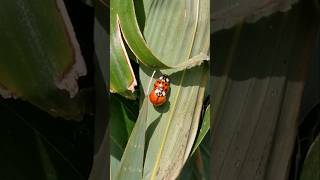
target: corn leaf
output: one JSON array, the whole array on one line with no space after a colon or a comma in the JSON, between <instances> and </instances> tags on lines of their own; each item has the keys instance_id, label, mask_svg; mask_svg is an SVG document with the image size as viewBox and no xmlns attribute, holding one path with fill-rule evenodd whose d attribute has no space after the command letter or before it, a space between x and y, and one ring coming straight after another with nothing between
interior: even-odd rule
<instances>
[{"instance_id":1,"label":"corn leaf","mask_svg":"<svg viewBox=\"0 0 320 180\"><path fill-rule=\"evenodd\" d=\"M302 1L286 13L277 13L254 24L244 24L229 31L220 31L213 35L215 51L214 56L215 62L213 72L213 81L212 86L216 88L212 92L214 101L213 108L212 147L211 154L212 160L211 165L212 178L217 180L232 179L262 179L266 180L283 179L288 179L290 161L294 148L301 100L305 81L312 57L314 53L319 22L315 19L316 13L311 2Z\"/></svg>"},{"instance_id":2,"label":"corn leaf","mask_svg":"<svg viewBox=\"0 0 320 180\"><path fill-rule=\"evenodd\" d=\"M109 98L106 93L106 86L108 89L108 83L106 83L100 68L97 58L95 60L96 62L94 67L96 70L94 78L95 86L95 100L94 107L95 105L94 128L94 155L92 165L88 179L89 180L108 179L110 175L110 160L111 162L110 153L111 150L110 145L110 130L109 121L106 120L110 117L110 108L105 108L110 107ZM103 42L108 42L107 38L103 40L98 38L94 40L96 44L100 43ZM108 53L101 53L99 57L102 57ZM94 27L99 26L97 20ZM94 53L98 56L97 52ZM107 17L105 15L105 20Z\"/></svg>"},{"instance_id":3,"label":"corn leaf","mask_svg":"<svg viewBox=\"0 0 320 180\"><path fill-rule=\"evenodd\" d=\"M199 146L203 139L206 135L208 132L210 128L210 104L206 109L202 124L198 135L192 150L191 155L194 154L194 153Z\"/></svg>"},{"instance_id":4,"label":"corn leaf","mask_svg":"<svg viewBox=\"0 0 320 180\"><path fill-rule=\"evenodd\" d=\"M0 139L3 145L0 151L1 167L1 179L30 179L53 180L68 180L73 179L82 180L86 180L86 173L80 170L79 165L85 164L89 165L87 161L91 155L83 155L90 149L85 149L86 145L90 146L92 144L86 139L92 136L81 136L74 137L77 129L87 130L88 126L83 123L71 123L67 121L57 121L57 119L50 116L46 113L26 102L22 102L18 100L8 101L0 99L0 112L2 123L0 127ZM82 145L76 143L80 141L83 142ZM82 151L84 153L74 153ZM73 137L74 138L67 138L65 137Z\"/></svg>"},{"instance_id":5,"label":"corn leaf","mask_svg":"<svg viewBox=\"0 0 320 180\"><path fill-rule=\"evenodd\" d=\"M145 141L146 121L148 110L148 104L147 99L144 99L143 104L136 123L133 129L127 144L120 163L118 172L115 177L114 179L119 180L125 180L129 179L136 180L141 180L142 178L143 165L144 155Z\"/></svg>"},{"instance_id":6,"label":"corn leaf","mask_svg":"<svg viewBox=\"0 0 320 180\"><path fill-rule=\"evenodd\" d=\"M110 118L110 126L112 127L110 130L110 164L111 168L110 173L112 178L116 175L120 165L120 161L125 148L133 127L134 125L133 119L135 119L135 117L133 113L126 107L126 104L130 104L127 101L127 103L122 100L114 95L110 95L110 104L113 106L110 106L110 112L112 112Z\"/></svg>"},{"instance_id":7,"label":"corn leaf","mask_svg":"<svg viewBox=\"0 0 320 180\"><path fill-rule=\"evenodd\" d=\"M77 78L86 74L86 68L70 21L62 0L46 0L42 1L36 0L28 0L30 1L19 0L15 1L5 0L0 1L0 57L1 61L0 66L0 93L4 98L16 97L21 98L28 101L53 115L58 116L75 119L79 119L83 111L79 98L72 99L69 97L75 97L78 91Z\"/></svg>"},{"instance_id":8,"label":"corn leaf","mask_svg":"<svg viewBox=\"0 0 320 180\"><path fill-rule=\"evenodd\" d=\"M298 0L282 0L284 1L272 0L267 1L261 0L247 0L227 1L213 0L212 4L215 6L212 6L211 23L215 25L213 27L211 30L214 32L224 29L233 27L237 24L244 22L255 22L263 17L268 16L279 11L283 12L289 10L294 3L298 2Z\"/></svg>"},{"instance_id":9,"label":"corn leaf","mask_svg":"<svg viewBox=\"0 0 320 180\"><path fill-rule=\"evenodd\" d=\"M301 180L316 180L320 179L320 173L319 169L320 161L320 135L318 135L310 147L303 165L301 174L300 179Z\"/></svg>"},{"instance_id":10,"label":"corn leaf","mask_svg":"<svg viewBox=\"0 0 320 180\"><path fill-rule=\"evenodd\" d=\"M170 91L168 95L168 102L162 106L157 108L148 103L147 132L147 147L143 175L143 179L174 179L179 175L180 171L188 157L195 139L198 127L205 87L208 77L208 64L204 63L199 66L177 72L174 70L165 70L161 72L168 74L171 81ZM209 48L210 32L209 21L209 0L175 1L163 1L145 0L143 3L145 8L146 20L144 31L144 35L149 48L159 56L165 64L180 64L184 63L189 59L202 53L207 55ZM149 81L152 77L153 69L140 65L140 76L141 82L145 95L147 95L148 85ZM158 78L162 74L157 71L154 78Z\"/></svg>"},{"instance_id":11,"label":"corn leaf","mask_svg":"<svg viewBox=\"0 0 320 180\"><path fill-rule=\"evenodd\" d=\"M180 57L181 62L172 61L172 56L164 56L156 50L150 47L150 43L146 43L149 41L145 40L139 28L139 27L135 12L134 4L133 0L120 0L116 2L119 4L114 6L120 21L121 30L126 41L128 45L132 51L141 63L150 68L163 69L174 68L178 70L183 70L187 68L190 68L194 66L199 65L204 61L208 61L209 59L206 52L200 51L196 53L189 56ZM146 8L148 6L148 2L144 2ZM162 8L162 13L164 13L166 9ZM193 36L195 32L191 32L190 36ZM188 44L190 47L190 42L183 42ZM181 13L179 18L183 18ZM179 10L182 12L182 9Z\"/></svg>"},{"instance_id":12,"label":"corn leaf","mask_svg":"<svg viewBox=\"0 0 320 180\"><path fill-rule=\"evenodd\" d=\"M131 66L130 60L127 53L121 34L120 29L119 20L115 11L115 7L118 0L112 0L111 2L110 25L110 50L111 54L110 65L110 91L113 93L118 93L129 99L134 99L135 97L133 93L135 89L134 89L137 83L134 73Z\"/></svg>"},{"instance_id":13,"label":"corn leaf","mask_svg":"<svg viewBox=\"0 0 320 180\"><path fill-rule=\"evenodd\" d=\"M101 73L103 79L101 80L107 85L109 85L109 73L110 75L109 68L109 61L110 55L109 51L105 50L110 48L110 29L106 28L110 26L110 8L107 8L107 4L103 1L102 0L100 1L96 1L95 6L95 14L94 31L94 35L95 53L97 61L98 61L99 69Z\"/></svg>"},{"instance_id":14,"label":"corn leaf","mask_svg":"<svg viewBox=\"0 0 320 180\"><path fill-rule=\"evenodd\" d=\"M209 180L210 170L210 162L209 164L210 158L210 153L209 148L210 144L210 137L208 133L203 140L203 141L195 151L195 152L187 161L181 173L177 179L182 180Z\"/></svg>"}]
</instances>

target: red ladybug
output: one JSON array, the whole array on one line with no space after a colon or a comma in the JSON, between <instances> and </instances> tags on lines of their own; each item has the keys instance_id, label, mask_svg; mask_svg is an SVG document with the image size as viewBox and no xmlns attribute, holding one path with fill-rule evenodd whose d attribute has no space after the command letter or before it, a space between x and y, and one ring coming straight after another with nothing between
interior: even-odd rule
<instances>
[{"instance_id":1,"label":"red ladybug","mask_svg":"<svg viewBox=\"0 0 320 180\"><path fill-rule=\"evenodd\" d=\"M170 85L170 81L167 75L163 75L158 78L160 79L157 79L154 85L153 89L150 94L149 97L150 102L155 106L159 106L165 103L167 100L166 96L168 91L169 91Z\"/></svg>"}]
</instances>

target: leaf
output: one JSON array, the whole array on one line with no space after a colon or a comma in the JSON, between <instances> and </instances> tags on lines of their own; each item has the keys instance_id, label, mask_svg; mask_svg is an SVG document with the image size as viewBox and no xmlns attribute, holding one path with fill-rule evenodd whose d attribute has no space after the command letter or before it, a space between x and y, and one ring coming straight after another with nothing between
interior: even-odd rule
<instances>
[{"instance_id":1,"label":"leaf","mask_svg":"<svg viewBox=\"0 0 320 180\"><path fill-rule=\"evenodd\" d=\"M191 155L194 154L194 153L208 132L210 128L210 104L206 109L202 124L197 138L193 147L192 152L191 150Z\"/></svg>"},{"instance_id":2,"label":"leaf","mask_svg":"<svg viewBox=\"0 0 320 180\"><path fill-rule=\"evenodd\" d=\"M298 2L297 0L285 0L283 1L271 0L267 2L262 0L247 1L243 0L233 1L223 1L215 0L211 3L215 5L212 7L211 22L213 27L212 30L214 32L224 29L230 28L234 26L243 22L255 22L263 17L268 16L280 11L282 12L287 11L291 8L292 5Z\"/></svg>"},{"instance_id":3,"label":"leaf","mask_svg":"<svg viewBox=\"0 0 320 180\"><path fill-rule=\"evenodd\" d=\"M81 0L82 2L88 6L93 7L94 7L94 3L93 0Z\"/></svg>"},{"instance_id":4,"label":"leaf","mask_svg":"<svg viewBox=\"0 0 320 180\"><path fill-rule=\"evenodd\" d=\"M97 61L98 61L99 69L101 73L103 78L102 80L107 86L109 83L109 64L110 53L105 48L110 49L110 22L108 23L109 18L110 20L110 8L107 8L107 5L102 0L98 0L95 4L95 12L94 31L94 35L95 53Z\"/></svg>"},{"instance_id":5,"label":"leaf","mask_svg":"<svg viewBox=\"0 0 320 180\"><path fill-rule=\"evenodd\" d=\"M148 103L147 134L147 148L143 174L143 179L175 179L179 174L189 155L197 133L203 100L205 86L208 79L208 63L202 63L201 65L191 68L176 72L174 69L167 70L163 70L162 73L168 74L171 82L167 103L162 106L157 108ZM180 64L184 63L189 59L202 53L207 55L209 48L209 1L168 1L151 1L145 0L143 4L145 5L146 21L144 31L144 35L149 48L159 56L165 64ZM140 65L140 76L141 82L145 95L147 95L148 84L152 76L154 69ZM157 70L154 78L159 78L160 74Z\"/></svg>"},{"instance_id":6,"label":"leaf","mask_svg":"<svg viewBox=\"0 0 320 180\"><path fill-rule=\"evenodd\" d=\"M110 178L111 170L111 166L110 161L112 161L110 157L110 130L109 121L105 120L110 117L110 113L109 108L105 107L110 107L109 98L106 93L106 86L108 90L109 89L104 78L98 62L97 57L95 59L94 68L96 71L94 75L95 89L95 96L94 105L95 109L94 120L94 153L92 165L88 179L89 180L106 179ZM94 27L98 26L97 20ZM100 38L98 42L103 42ZM97 51L94 53L97 55ZM106 55L102 53L101 55ZM98 10L98 8L95 9ZM107 16L104 17L107 18Z\"/></svg>"},{"instance_id":7,"label":"leaf","mask_svg":"<svg viewBox=\"0 0 320 180\"><path fill-rule=\"evenodd\" d=\"M70 119L81 119L83 112L81 105L83 99L75 96L78 92L77 78L86 75L86 67L69 18L62 0L47 0L40 3L36 0L25 1L21 0L14 1L6 0L0 1L0 57L1 61L0 68L0 92L3 97L8 98L12 97L16 98L18 97L28 101L51 114L57 116L61 116ZM70 97L76 98L72 99Z\"/></svg>"},{"instance_id":8,"label":"leaf","mask_svg":"<svg viewBox=\"0 0 320 180\"><path fill-rule=\"evenodd\" d=\"M171 68L181 70L195 66L200 64L204 61L209 61L209 56L203 56L208 52L202 51L198 52L190 57L190 56L181 57L182 63L178 63L171 61L173 57L162 57L161 52L160 54L152 48L150 48L150 43L146 43L149 41L145 40L139 28L138 22L136 18L135 10L133 0L121 0L117 1L118 4L113 7L116 11L118 15L120 22L121 30L126 41L128 45L137 58L139 59L141 63L148 67L158 69L166 69Z\"/></svg>"},{"instance_id":9,"label":"leaf","mask_svg":"<svg viewBox=\"0 0 320 180\"><path fill-rule=\"evenodd\" d=\"M212 146L211 155L213 159L211 169L212 178L217 180L232 179L260 179L271 180L288 178L290 163L295 143L300 106L305 81L312 57L315 51L315 42L319 26L318 21L312 19L316 13L310 2L303 1L286 13L278 13L254 24L244 24L229 31L218 32L213 36L215 49L212 87L216 87L211 92L214 100L213 105L213 127L211 135Z\"/></svg>"},{"instance_id":10,"label":"leaf","mask_svg":"<svg viewBox=\"0 0 320 180\"><path fill-rule=\"evenodd\" d=\"M143 163L144 155L145 141L146 123L147 111L148 113L147 104L148 99L144 99L143 104L136 123L133 129L125 149L123 156L122 156L118 172L115 179L120 180L125 180L129 179L136 180L141 180L142 178Z\"/></svg>"},{"instance_id":11,"label":"leaf","mask_svg":"<svg viewBox=\"0 0 320 180\"><path fill-rule=\"evenodd\" d=\"M183 168L183 169L178 179L181 180L209 180L210 169L210 165L209 161L210 161L209 143L210 137L208 133L204 138L202 142L196 150L194 154L190 157Z\"/></svg>"},{"instance_id":12,"label":"leaf","mask_svg":"<svg viewBox=\"0 0 320 180\"><path fill-rule=\"evenodd\" d=\"M120 160L125 148L130 135L134 124L133 119L134 121L136 117L134 116L133 112L131 112L126 108L126 104L133 103L131 102L123 102L125 101L120 98L115 96L116 95L111 95L110 98L110 112L112 112L110 118L110 142L111 140L110 147L110 153L111 177L114 177L117 173L120 164Z\"/></svg>"},{"instance_id":13,"label":"leaf","mask_svg":"<svg viewBox=\"0 0 320 180\"><path fill-rule=\"evenodd\" d=\"M300 179L301 180L318 180L320 177L319 167L320 161L320 134L319 134L314 141L310 147L303 165L301 174Z\"/></svg>"},{"instance_id":14,"label":"leaf","mask_svg":"<svg viewBox=\"0 0 320 180\"><path fill-rule=\"evenodd\" d=\"M89 169L82 169L90 166L91 153L90 152L92 142L86 141L91 139L90 133L87 128L89 124L83 122L70 124L70 121L63 121L53 118L46 113L28 103L17 100L12 101L0 99L0 112L2 123L0 127L0 139L3 145L0 151L1 167L1 179L31 179L54 180L64 180L77 179L82 180L86 179L86 171ZM93 121L89 117L87 122ZM80 128L82 133L79 133Z\"/></svg>"},{"instance_id":15,"label":"leaf","mask_svg":"<svg viewBox=\"0 0 320 180\"><path fill-rule=\"evenodd\" d=\"M121 35L119 23L119 20L115 11L114 8L111 8L110 19L111 22L110 27L110 50L111 54L110 65L110 91L113 93L118 93L127 98L132 99L136 99L133 93L135 89L134 89L137 83L127 52L123 41ZM111 0L111 6L115 6L114 4L118 1L116 0Z\"/></svg>"}]
</instances>

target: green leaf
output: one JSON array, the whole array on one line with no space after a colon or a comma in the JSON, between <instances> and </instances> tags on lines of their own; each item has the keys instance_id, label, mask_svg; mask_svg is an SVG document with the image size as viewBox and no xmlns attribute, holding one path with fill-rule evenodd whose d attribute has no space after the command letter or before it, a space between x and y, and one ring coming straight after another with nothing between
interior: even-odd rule
<instances>
[{"instance_id":1,"label":"green leaf","mask_svg":"<svg viewBox=\"0 0 320 180\"><path fill-rule=\"evenodd\" d=\"M86 74L86 68L68 15L62 0L47 0L43 1L33 0L28 1L18 0L16 1L4 0L0 2L0 57L1 61L0 66L0 93L4 98L17 97L28 101L53 115L58 116L75 119L80 119L82 115L81 103L82 99L78 97L72 99L69 97L75 97L78 91L77 78Z\"/></svg>"},{"instance_id":2,"label":"green leaf","mask_svg":"<svg viewBox=\"0 0 320 180\"><path fill-rule=\"evenodd\" d=\"M320 134L319 134L314 141L310 147L303 165L301 174L300 179L301 180L316 180L320 179L320 173L319 169L320 161Z\"/></svg>"},{"instance_id":3,"label":"green leaf","mask_svg":"<svg viewBox=\"0 0 320 180\"><path fill-rule=\"evenodd\" d=\"M183 168L183 169L178 179L181 180L209 180L210 170L210 162L209 164L210 158L210 152L209 148L210 144L209 143L210 138L209 134L207 134L200 145L199 146L196 150L194 154L190 157Z\"/></svg>"},{"instance_id":4,"label":"green leaf","mask_svg":"<svg viewBox=\"0 0 320 180\"><path fill-rule=\"evenodd\" d=\"M204 63L198 66L180 71L175 71L175 69L163 70L162 73L168 74L171 82L169 94L167 96L168 100L163 106L155 107L149 102L147 124L147 148L143 174L143 179L173 179L179 175L181 169L188 158L197 133L204 95L204 91L208 78L208 64ZM167 0L159 2L144 0L146 19L144 31L144 35L149 48L159 56L165 64L183 64L189 59L202 53L207 54L209 50L210 31L209 24L209 0L199 1L173 1ZM152 76L154 69L140 65L140 77L145 96L148 94L148 84L151 79L154 83ZM157 78L162 74L157 71L154 78Z\"/></svg>"},{"instance_id":5,"label":"green leaf","mask_svg":"<svg viewBox=\"0 0 320 180\"><path fill-rule=\"evenodd\" d=\"M131 99L135 99L135 95L133 93L135 89L134 89L137 83L127 52L120 32L119 20L115 11L114 8L111 8L110 19L111 23L110 24L110 50L111 54L110 65L110 91L113 93L118 93L127 98ZM111 6L115 6L114 4L118 1L116 0L111 0Z\"/></svg>"},{"instance_id":6,"label":"green leaf","mask_svg":"<svg viewBox=\"0 0 320 180\"><path fill-rule=\"evenodd\" d=\"M204 61L208 61L209 58L206 51L199 51L191 56L180 57L181 60L180 63L171 60L176 58L171 56L169 52L167 56L163 56L163 53L159 52L159 50L155 50L149 42L146 36L146 40L145 40L139 28L138 22L136 18L135 10L133 0L119 0L113 7L116 11L120 21L121 30L126 41L132 51L139 60L143 64L148 67L158 69L166 69L171 68L176 69L180 71L194 66L199 65ZM185 43L190 46L184 48L191 48L190 44L192 44L192 38L188 38L189 41L184 41L180 43ZM183 18L182 9L179 10L180 13L177 19ZM190 31L189 34L190 37L194 36L195 32ZM166 9L162 7L162 9L160 9L161 13L165 13ZM181 39L181 36L185 36L185 34L177 34ZM146 8L149 2L144 2ZM183 7L180 1L178 6ZM193 4L197 7L198 8L197 4ZM146 25L150 24L147 21ZM172 45L167 46L172 48ZM209 25L207 25L209 32ZM162 38L166 39L164 35ZM205 36L204 38L209 38L209 36L207 37ZM196 11L191 13L197 13ZM176 49L178 47L173 47Z\"/></svg>"},{"instance_id":7,"label":"green leaf","mask_svg":"<svg viewBox=\"0 0 320 180\"><path fill-rule=\"evenodd\" d=\"M142 178L143 163L144 155L145 141L146 123L148 110L147 107L148 100L144 98L143 104L136 123L133 129L125 149L123 156L122 156L118 172L115 179L120 180L125 180L129 179L136 180L141 180Z\"/></svg>"},{"instance_id":8,"label":"green leaf","mask_svg":"<svg viewBox=\"0 0 320 180\"><path fill-rule=\"evenodd\" d=\"M203 139L206 135L208 132L210 128L210 104L206 109L202 124L200 130L200 131L193 147L192 151L191 152L191 156L194 153L199 146Z\"/></svg>"},{"instance_id":9,"label":"green leaf","mask_svg":"<svg viewBox=\"0 0 320 180\"><path fill-rule=\"evenodd\" d=\"M132 0L120 0L115 2L118 2L110 5L113 7L110 9L115 9L119 18L120 22L121 29L125 39L132 51L139 60L146 65L152 67L160 67L165 68L169 67L167 66L160 61L151 51L148 47L139 28L135 13L134 5Z\"/></svg>"},{"instance_id":10,"label":"green leaf","mask_svg":"<svg viewBox=\"0 0 320 180\"><path fill-rule=\"evenodd\" d=\"M134 124L133 120L136 118L133 113L125 105L133 102L125 102L120 98L114 95L111 95L110 98L110 112L112 112L110 118L110 142L111 140L110 147L110 153L111 177L114 177L116 175L120 165L120 161L130 135Z\"/></svg>"}]
</instances>

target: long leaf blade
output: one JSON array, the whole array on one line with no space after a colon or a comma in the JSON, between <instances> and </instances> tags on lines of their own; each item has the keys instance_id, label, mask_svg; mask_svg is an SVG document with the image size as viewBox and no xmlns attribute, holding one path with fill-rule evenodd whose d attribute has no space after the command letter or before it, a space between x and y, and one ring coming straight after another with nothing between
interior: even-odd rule
<instances>
[{"instance_id":1,"label":"long leaf blade","mask_svg":"<svg viewBox=\"0 0 320 180\"><path fill-rule=\"evenodd\" d=\"M199 134L196 140L192 150L191 155L194 153L199 146L203 139L206 135L208 132L210 128L210 104L206 109L202 124L200 130Z\"/></svg>"},{"instance_id":2,"label":"long leaf blade","mask_svg":"<svg viewBox=\"0 0 320 180\"><path fill-rule=\"evenodd\" d=\"M86 74L86 68L69 18L62 0L48 0L44 1L32 0L28 1L18 0L16 1L4 0L0 2L0 58L1 60L0 69L0 93L6 97L18 97L29 101L40 108L54 115L69 118L79 119L82 112L78 99L70 99L67 93L60 90L67 90L70 96L74 97L78 91L77 78Z\"/></svg>"},{"instance_id":3,"label":"long leaf blade","mask_svg":"<svg viewBox=\"0 0 320 180\"><path fill-rule=\"evenodd\" d=\"M122 157L118 173L115 179L118 180L125 180L129 179L136 180L142 180L143 160L144 156L145 138L146 124L147 110L147 99L145 99L141 108L137 121L131 134Z\"/></svg>"},{"instance_id":4,"label":"long leaf blade","mask_svg":"<svg viewBox=\"0 0 320 180\"><path fill-rule=\"evenodd\" d=\"M144 168L144 179L173 179L179 175L181 169L189 155L195 138L198 127L200 114L203 101L204 91L208 76L208 68L206 63L202 65L176 72L172 70L161 71L168 74L171 81L171 87L167 103L161 107L156 108L149 104L148 117L147 150ZM160 1L162 2L145 0L144 4L148 10L146 10L146 25L144 31L145 38L150 48L167 64L180 64L186 62L186 60L201 53L207 54L209 47L209 1L204 0L196 1ZM146 93L148 84L154 70L147 67L141 66L140 75L142 86ZM157 78L161 73L157 72L155 77Z\"/></svg>"},{"instance_id":5,"label":"long leaf blade","mask_svg":"<svg viewBox=\"0 0 320 180\"><path fill-rule=\"evenodd\" d=\"M133 125L133 119L134 119L133 115L129 113L125 106L125 102L123 102L120 98L115 96L116 95L111 95L110 98L110 104L113 104L110 108L110 112L112 112L110 119L110 132L110 176L113 177L117 174L120 164L121 157L123 153L130 135Z\"/></svg>"},{"instance_id":6,"label":"long leaf blade","mask_svg":"<svg viewBox=\"0 0 320 180\"><path fill-rule=\"evenodd\" d=\"M304 1L288 12L276 14L267 19L262 20L253 25L243 25L231 31L222 31L214 35L216 52L214 56L215 62L213 73L213 88L212 95L215 100L213 106L213 116L214 122L211 136L212 140L212 165L211 169L214 179L265 179L269 180L280 179L287 179L288 171L296 137L297 123L306 74L313 53L318 26L318 22L311 20L315 12L310 2ZM264 30L269 28L269 32Z\"/></svg>"},{"instance_id":7,"label":"long leaf blade","mask_svg":"<svg viewBox=\"0 0 320 180\"><path fill-rule=\"evenodd\" d=\"M136 97L132 93L134 92L134 88L137 84L136 78L132 69L131 64L122 39L120 29L119 20L115 11L112 7L111 9L110 18L111 23L110 26L110 50L111 54L110 65L110 91L113 93L118 93L130 99L134 99ZM111 6L115 6L116 1L111 1Z\"/></svg>"},{"instance_id":8,"label":"long leaf blade","mask_svg":"<svg viewBox=\"0 0 320 180\"><path fill-rule=\"evenodd\" d=\"M168 68L174 69L181 70L202 64L204 61L208 61L209 57L205 55L207 52L196 52L199 54L193 54L190 58L190 56L179 57L183 60L183 63L175 63L172 61L172 57L163 57L157 51L150 47L148 40L145 40L139 28L138 22L136 18L134 4L132 0L120 0L116 2L120 4L115 6L119 16L120 21L121 29L126 41L133 52L137 57L141 63L148 67L158 69L170 69ZM164 60L163 58L168 58Z\"/></svg>"}]
</instances>

